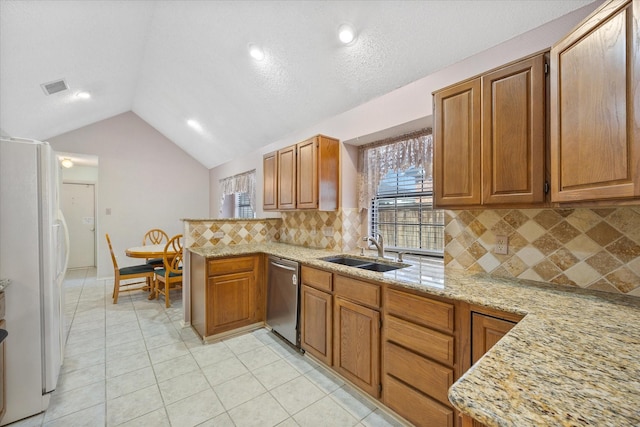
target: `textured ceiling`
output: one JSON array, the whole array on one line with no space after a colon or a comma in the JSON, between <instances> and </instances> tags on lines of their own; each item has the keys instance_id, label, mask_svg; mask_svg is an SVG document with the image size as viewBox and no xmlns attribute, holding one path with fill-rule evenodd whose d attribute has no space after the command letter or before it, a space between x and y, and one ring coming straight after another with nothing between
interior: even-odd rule
<instances>
[{"instance_id":1,"label":"textured ceiling","mask_svg":"<svg viewBox=\"0 0 640 427\"><path fill-rule=\"evenodd\" d=\"M430 1L148 1L58 1L0 0L0 129L10 136L46 139L83 126L131 110L207 167L215 166L375 98L583 6L594 0ZM352 23L359 33L356 42L346 47L336 39L339 24ZM39 84L65 77L71 90L46 97ZM259 63L248 55L248 43L262 45L267 56ZM196 119L203 125L200 133L185 124L187 119ZM73 95L81 89L91 92L91 100L80 100Z\"/></svg>"}]
</instances>

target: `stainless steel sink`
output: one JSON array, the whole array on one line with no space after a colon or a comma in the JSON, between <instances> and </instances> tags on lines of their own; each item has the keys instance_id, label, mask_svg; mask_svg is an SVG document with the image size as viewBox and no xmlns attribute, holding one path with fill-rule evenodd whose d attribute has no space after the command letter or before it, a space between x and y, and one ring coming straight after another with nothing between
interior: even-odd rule
<instances>
[{"instance_id":1,"label":"stainless steel sink","mask_svg":"<svg viewBox=\"0 0 640 427\"><path fill-rule=\"evenodd\" d=\"M366 259L357 258L353 258L345 256L333 256L331 257L320 258L323 260L329 262L343 265L356 267L364 264L371 263L371 261Z\"/></svg>"},{"instance_id":2,"label":"stainless steel sink","mask_svg":"<svg viewBox=\"0 0 640 427\"><path fill-rule=\"evenodd\" d=\"M406 267L409 266L405 264L399 265L395 265L383 263L367 259L344 256L333 256L331 257L320 258L323 260L329 262L362 269L379 272L386 272Z\"/></svg>"},{"instance_id":3,"label":"stainless steel sink","mask_svg":"<svg viewBox=\"0 0 640 427\"><path fill-rule=\"evenodd\" d=\"M403 266L398 266L380 263L372 262L374 263L365 264L358 266L357 267L357 268L369 270L371 271L382 272L397 270L397 269L404 268Z\"/></svg>"}]
</instances>

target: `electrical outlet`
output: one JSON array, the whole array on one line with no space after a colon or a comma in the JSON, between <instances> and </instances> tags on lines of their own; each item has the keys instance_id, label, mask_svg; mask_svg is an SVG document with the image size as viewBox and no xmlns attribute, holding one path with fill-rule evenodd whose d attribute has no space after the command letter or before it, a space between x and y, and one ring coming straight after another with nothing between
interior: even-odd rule
<instances>
[{"instance_id":1,"label":"electrical outlet","mask_svg":"<svg viewBox=\"0 0 640 427\"><path fill-rule=\"evenodd\" d=\"M212 237L215 238L220 239L224 237L225 235L226 234L222 231L216 231L218 232L214 232Z\"/></svg>"},{"instance_id":2,"label":"electrical outlet","mask_svg":"<svg viewBox=\"0 0 640 427\"><path fill-rule=\"evenodd\" d=\"M329 226L323 228L323 235L326 237L332 237L334 233L334 231L333 227Z\"/></svg>"},{"instance_id":3,"label":"electrical outlet","mask_svg":"<svg viewBox=\"0 0 640 427\"><path fill-rule=\"evenodd\" d=\"M494 249L494 253L499 254L505 255L508 254L508 236L502 235L496 235L496 241Z\"/></svg>"}]
</instances>

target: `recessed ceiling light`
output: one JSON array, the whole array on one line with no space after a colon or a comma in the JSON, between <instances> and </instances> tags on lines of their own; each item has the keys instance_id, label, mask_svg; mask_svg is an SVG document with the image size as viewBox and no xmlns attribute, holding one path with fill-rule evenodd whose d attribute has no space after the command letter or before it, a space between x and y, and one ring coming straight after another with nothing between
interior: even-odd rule
<instances>
[{"instance_id":1,"label":"recessed ceiling light","mask_svg":"<svg viewBox=\"0 0 640 427\"><path fill-rule=\"evenodd\" d=\"M339 27L338 32L338 36L341 42L348 45L354 41L356 37L356 35L355 31L351 25L347 24L344 24Z\"/></svg>"},{"instance_id":2,"label":"recessed ceiling light","mask_svg":"<svg viewBox=\"0 0 640 427\"><path fill-rule=\"evenodd\" d=\"M189 119L188 121L187 119L187 123L190 127L199 132L202 132L203 129L200 123L197 121L193 119Z\"/></svg>"},{"instance_id":3,"label":"recessed ceiling light","mask_svg":"<svg viewBox=\"0 0 640 427\"><path fill-rule=\"evenodd\" d=\"M76 97L82 99L87 99L91 98L91 94L88 92L84 91L80 91L75 94Z\"/></svg>"},{"instance_id":4,"label":"recessed ceiling light","mask_svg":"<svg viewBox=\"0 0 640 427\"><path fill-rule=\"evenodd\" d=\"M264 52L260 47L250 43L249 48L249 52L251 56L252 57L256 60L259 61L263 60L265 56Z\"/></svg>"},{"instance_id":5,"label":"recessed ceiling light","mask_svg":"<svg viewBox=\"0 0 640 427\"><path fill-rule=\"evenodd\" d=\"M69 168L73 167L74 164L72 160L68 158L65 158L61 161L61 165L65 168Z\"/></svg>"}]
</instances>

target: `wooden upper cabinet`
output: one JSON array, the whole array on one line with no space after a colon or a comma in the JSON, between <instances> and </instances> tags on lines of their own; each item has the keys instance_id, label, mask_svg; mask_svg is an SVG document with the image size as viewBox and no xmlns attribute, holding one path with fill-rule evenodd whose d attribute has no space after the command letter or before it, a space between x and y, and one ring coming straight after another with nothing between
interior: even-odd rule
<instances>
[{"instance_id":1,"label":"wooden upper cabinet","mask_svg":"<svg viewBox=\"0 0 640 427\"><path fill-rule=\"evenodd\" d=\"M481 79L474 79L434 93L434 136L435 142L434 155L435 203L437 207L479 205L481 200Z\"/></svg>"},{"instance_id":2,"label":"wooden upper cabinet","mask_svg":"<svg viewBox=\"0 0 640 427\"><path fill-rule=\"evenodd\" d=\"M483 204L532 204L544 202L545 110L545 58L542 54L518 62L482 76L483 95L482 99L483 129L482 145L483 169Z\"/></svg>"},{"instance_id":3,"label":"wooden upper cabinet","mask_svg":"<svg viewBox=\"0 0 640 427\"><path fill-rule=\"evenodd\" d=\"M278 160L277 151L263 156L263 210L276 210L278 207L277 191L278 181L277 170L278 172L277 163L277 158Z\"/></svg>"},{"instance_id":4,"label":"wooden upper cabinet","mask_svg":"<svg viewBox=\"0 0 640 427\"><path fill-rule=\"evenodd\" d=\"M640 196L640 38L639 30L640 0L613 0L604 4L590 15L577 29L555 45L551 51L551 70L550 105L552 202L590 201L635 198Z\"/></svg>"},{"instance_id":5,"label":"wooden upper cabinet","mask_svg":"<svg viewBox=\"0 0 640 427\"><path fill-rule=\"evenodd\" d=\"M306 141L297 144L297 209L316 209L325 211L336 210L338 206L339 164L339 140L319 135Z\"/></svg>"},{"instance_id":6,"label":"wooden upper cabinet","mask_svg":"<svg viewBox=\"0 0 640 427\"><path fill-rule=\"evenodd\" d=\"M340 147L338 139L318 135L303 142L281 149L276 152L268 154L263 157L263 207L264 211L273 210L315 209L325 211L337 210L339 202L339 189Z\"/></svg>"},{"instance_id":7,"label":"wooden upper cabinet","mask_svg":"<svg viewBox=\"0 0 640 427\"><path fill-rule=\"evenodd\" d=\"M317 208L318 190L318 140L315 138L297 144L298 155L297 162L297 208Z\"/></svg>"},{"instance_id":8,"label":"wooden upper cabinet","mask_svg":"<svg viewBox=\"0 0 640 427\"><path fill-rule=\"evenodd\" d=\"M544 203L545 155L545 100L546 96L545 71L545 54L541 53L521 60L434 93L434 129L435 151L434 159L435 201L437 207L466 207L484 205L534 205Z\"/></svg>"},{"instance_id":9,"label":"wooden upper cabinet","mask_svg":"<svg viewBox=\"0 0 640 427\"><path fill-rule=\"evenodd\" d=\"M278 158L277 160L278 168L277 190L278 210L287 210L296 209L296 146L294 145L282 149L277 152Z\"/></svg>"}]
</instances>

